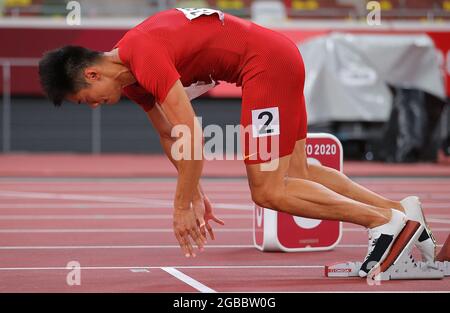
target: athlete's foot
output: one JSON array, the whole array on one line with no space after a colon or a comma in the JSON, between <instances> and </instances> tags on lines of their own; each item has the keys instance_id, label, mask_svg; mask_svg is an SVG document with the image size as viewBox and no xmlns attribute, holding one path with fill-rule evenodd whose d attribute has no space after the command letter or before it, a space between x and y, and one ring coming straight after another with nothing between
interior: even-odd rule
<instances>
[{"instance_id":1,"label":"athlete's foot","mask_svg":"<svg viewBox=\"0 0 450 313\"><path fill-rule=\"evenodd\" d=\"M414 196L410 196L400 201L401 204L405 210L405 213L408 219L419 222L424 228L424 229L417 242L416 243L417 248L420 250L422 257L423 261L428 262L435 262L436 246L436 242L430 229L426 222L425 216L424 216L421 204L418 197Z\"/></svg>"},{"instance_id":2,"label":"athlete's foot","mask_svg":"<svg viewBox=\"0 0 450 313\"><path fill-rule=\"evenodd\" d=\"M442 248L439 253L436 257L436 261L444 262L445 261L450 261L450 235L449 235L446 240Z\"/></svg>"},{"instance_id":3,"label":"athlete's foot","mask_svg":"<svg viewBox=\"0 0 450 313\"><path fill-rule=\"evenodd\" d=\"M407 220L405 214L396 210L392 209L392 216L388 223L373 228L369 228L368 231L369 237L368 252L359 271L359 277L366 277L370 270L375 266L382 262L387 256L396 238L405 225Z\"/></svg>"}]
</instances>

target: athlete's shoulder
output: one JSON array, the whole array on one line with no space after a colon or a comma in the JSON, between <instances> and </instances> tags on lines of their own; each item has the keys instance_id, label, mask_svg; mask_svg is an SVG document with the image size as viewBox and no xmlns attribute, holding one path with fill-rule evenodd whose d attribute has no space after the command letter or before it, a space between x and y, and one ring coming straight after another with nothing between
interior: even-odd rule
<instances>
[{"instance_id":1,"label":"athlete's shoulder","mask_svg":"<svg viewBox=\"0 0 450 313\"><path fill-rule=\"evenodd\" d=\"M134 28L138 29L143 28L147 28L151 27L160 28L175 22L180 21L185 21L185 17L179 10L175 9L168 9L170 10L165 10L154 14L148 17Z\"/></svg>"}]
</instances>

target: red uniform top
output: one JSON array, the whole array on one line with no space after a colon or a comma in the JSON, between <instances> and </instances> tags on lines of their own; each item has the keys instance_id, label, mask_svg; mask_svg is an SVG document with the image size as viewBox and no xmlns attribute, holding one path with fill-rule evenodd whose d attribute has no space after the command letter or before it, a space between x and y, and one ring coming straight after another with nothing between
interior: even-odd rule
<instances>
[{"instance_id":1,"label":"red uniform top","mask_svg":"<svg viewBox=\"0 0 450 313\"><path fill-rule=\"evenodd\" d=\"M184 87L189 87L197 82L212 83L221 80L242 86L241 126L252 131L241 131L244 154L249 157L244 160L249 164L284 156L292 153L296 141L306 137L307 126L306 113L303 92L305 74L303 62L297 46L289 39L281 34L219 11L208 9L172 9L152 16L128 32L117 44L121 60L131 71L137 80L135 84L125 87L123 91L125 95L148 111L152 108L155 102L162 103L176 80L180 79ZM200 93L198 89L189 88L187 95L192 98ZM267 159L259 149L266 146L269 153ZM254 147L258 149L255 154Z\"/></svg>"},{"instance_id":2,"label":"red uniform top","mask_svg":"<svg viewBox=\"0 0 450 313\"><path fill-rule=\"evenodd\" d=\"M252 23L218 11L207 9L172 9L152 16L126 33L122 39L114 46L119 48L119 55L123 63L130 68L138 83L125 87L123 91L125 95L143 107L145 111L150 110L155 102L162 103L166 97L168 92L178 78L185 87L197 82L225 81L242 85L243 68L249 57L247 53L247 35Z\"/></svg>"}]
</instances>

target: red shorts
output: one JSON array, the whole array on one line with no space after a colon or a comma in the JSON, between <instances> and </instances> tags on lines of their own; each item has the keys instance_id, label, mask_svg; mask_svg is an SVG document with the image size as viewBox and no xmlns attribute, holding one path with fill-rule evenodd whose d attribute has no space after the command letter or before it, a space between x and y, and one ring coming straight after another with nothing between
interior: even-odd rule
<instances>
[{"instance_id":1,"label":"red shorts","mask_svg":"<svg viewBox=\"0 0 450 313\"><path fill-rule=\"evenodd\" d=\"M254 54L249 62L244 66L241 120L241 124L244 128L241 138L245 164L258 164L291 154L297 141L306 138L307 130L307 117L303 92L304 88L305 72L303 61L297 46L285 36L267 29L257 26L252 32L252 38L248 48Z\"/></svg>"}]
</instances>

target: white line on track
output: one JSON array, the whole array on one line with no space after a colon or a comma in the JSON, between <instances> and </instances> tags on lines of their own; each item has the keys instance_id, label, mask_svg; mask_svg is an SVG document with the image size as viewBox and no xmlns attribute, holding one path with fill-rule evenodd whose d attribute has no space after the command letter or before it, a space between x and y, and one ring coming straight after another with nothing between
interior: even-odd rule
<instances>
[{"instance_id":1,"label":"white line on track","mask_svg":"<svg viewBox=\"0 0 450 313\"><path fill-rule=\"evenodd\" d=\"M35 188L35 186L43 185L45 186L49 185L66 186L73 186L76 188L82 188L86 189L90 187L95 188L104 186L112 188L119 188L119 186L123 186L131 188L128 190L135 190L136 187L140 187L144 188L152 185L156 190L171 188L176 185L177 177L158 178L91 178L55 177L51 178L47 177L13 178L0 177L0 185L3 184L9 186L14 184L19 188ZM213 178L203 177L202 180L203 185L208 187L220 189L224 186L237 189L237 186L248 188L248 180L245 178ZM133 186L134 188L129 187L129 186Z\"/></svg>"},{"instance_id":2,"label":"white line on track","mask_svg":"<svg viewBox=\"0 0 450 313\"><path fill-rule=\"evenodd\" d=\"M145 204L154 208L166 207L171 208L173 207L173 201L158 199L127 197L107 196L76 194L47 193L45 192L20 192L16 191L0 190L0 197L6 198L42 199L67 200L74 201L92 201L101 202L124 203L134 203ZM233 209L240 210L253 210L253 206L249 205L244 205L221 203L214 203L215 208Z\"/></svg>"},{"instance_id":3,"label":"white line on track","mask_svg":"<svg viewBox=\"0 0 450 313\"><path fill-rule=\"evenodd\" d=\"M72 246L0 246L0 250L67 250L90 249L180 249L180 245L83 245L77 246ZM254 248L254 245L208 245L207 248L210 249L226 249L249 248Z\"/></svg>"},{"instance_id":4,"label":"white line on track","mask_svg":"<svg viewBox=\"0 0 450 313\"><path fill-rule=\"evenodd\" d=\"M439 223L446 224L450 224L450 219L445 219L431 218L427 218L427 222Z\"/></svg>"},{"instance_id":5,"label":"white line on track","mask_svg":"<svg viewBox=\"0 0 450 313\"><path fill-rule=\"evenodd\" d=\"M88 228L82 229L83 228L69 229L59 229L55 228L37 229L28 228L20 229L0 229L0 233L8 234L23 233L91 233L172 233L174 229L168 228L152 228L102 228L92 229ZM253 228L219 228L214 230L214 232L222 233L245 232L253 232ZM354 228L344 228L343 231L346 232L366 232L366 229ZM433 228L433 232L449 232L450 228Z\"/></svg>"},{"instance_id":6,"label":"white line on track","mask_svg":"<svg viewBox=\"0 0 450 313\"><path fill-rule=\"evenodd\" d=\"M129 219L130 220L139 219L137 220L150 219L172 219L174 215L168 214L105 214L85 214L83 215L0 215L0 220L114 220L118 219L123 220ZM226 219L244 219L253 218L253 215L241 214L225 214L220 217Z\"/></svg>"},{"instance_id":7,"label":"white line on track","mask_svg":"<svg viewBox=\"0 0 450 313\"><path fill-rule=\"evenodd\" d=\"M367 244L340 244L336 246L339 248L363 248L367 249ZM438 244L437 247L441 247L443 246L442 244Z\"/></svg>"},{"instance_id":8,"label":"white line on track","mask_svg":"<svg viewBox=\"0 0 450 313\"><path fill-rule=\"evenodd\" d=\"M343 232L366 232L368 231L364 228L343 228ZM433 226L432 231L435 232L449 232L450 230L450 228L434 228Z\"/></svg>"},{"instance_id":9,"label":"white line on track","mask_svg":"<svg viewBox=\"0 0 450 313\"><path fill-rule=\"evenodd\" d=\"M9 234L16 233L172 233L174 229L168 228L118 228L110 229L104 228L106 229L0 229L0 233L5 233ZM251 228L219 228L214 230L214 232L251 232L254 230Z\"/></svg>"},{"instance_id":10,"label":"white line on track","mask_svg":"<svg viewBox=\"0 0 450 313\"><path fill-rule=\"evenodd\" d=\"M197 266L173 265L175 266L170 266L171 268L184 269L312 269L317 268L319 269L325 267L322 265L237 265ZM110 267L102 266L88 266L84 267L82 266L78 269L83 270L129 270L136 269L136 270L143 269L141 270L161 269L161 266L108 266ZM1 268L0 266L0 271L11 271L44 270L67 270L67 267L9 267Z\"/></svg>"},{"instance_id":11,"label":"white line on track","mask_svg":"<svg viewBox=\"0 0 450 313\"><path fill-rule=\"evenodd\" d=\"M79 203L56 203L52 201L43 203L42 202L36 203L0 203L0 209L110 209L121 208L126 209L139 208L143 208L150 209L148 204L112 203L105 204L97 203L85 203L87 202ZM247 204L250 202L244 202L242 203L233 205L240 205L243 209L248 210L252 210L253 206ZM442 209L450 208L450 204L442 207ZM215 204L214 199L212 199L214 207L216 208ZM226 204L227 206L231 206L233 204ZM448 216L450 217L450 213Z\"/></svg>"},{"instance_id":12,"label":"white line on track","mask_svg":"<svg viewBox=\"0 0 450 313\"><path fill-rule=\"evenodd\" d=\"M14 199L9 202L0 203L0 209L59 209L72 208L76 209L115 208L150 208L148 203L152 201L152 198L142 198L143 203L105 203L94 201L84 201L75 203L62 200L61 202L55 203L55 199L46 199L50 201L39 201L34 203L14 201L20 199ZM235 200L233 204L227 203L219 203L219 205L227 207L232 207L237 204L240 208L249 210L253 208L251 200L230 197L230 200ZM423 205L426 210L435 209L450 209L450 203L445 202L433 203L427 203L423 200ZM212 200L215 207L216 207L216 201L214 201L214 197L210 197ZM158 201L164 201L168 202L170 200L156 199ZM221 196L216 198L222 198ZM450 216L449 214L445 216Z\"/></svg>"},{"instance_id":13,"label":"white line on track","mask_svg":"<svg viewBox=\"0 0 450 313\"><path fill-rule=\"evenodd\" d=\"M0 204L0 209L111 209L120 208L127 209L140 208L144 208L149 209L148 205L144 204L122 204L110 203L106 204L92 203L61 203L47 202L45 203L12 203L6 204L4 203Z\"/></svg>"},{"instance_id":14,"label":"white line on track","mask_svg":"<svg viewBox=\"0 0 450 313\"><path fill-rule=\"evenodd\" d=\"M180 249L179 245L87 245L81 246L82 245L78 246L0 246L0 250L71 250L94 249ZM253 245L208 245L207 248L210 249L238 249L249 248L253 249L256 247ZM342 244L337 246L339 248L362 248L367 249L367 244ZM443 245L438 245L436 246L440 247Z\"/></svg>"},{"instance_id":15,"label":"white line on track","mask_svg":"<svg viewBox=\"0 0 450 313\"><path fill-rule=\"evenodd\" d=\"M77 190L68 190L64 192L70 192L71 195L74 192L83 192L84 195L89 195L102 196L107 197L112 195L116 196L127 197L133 197L135 198L151 200L155 198L162 201L172 201L175 191L176 190L171 190L163 193L161 192L156 193L151 191L143 190L139 192L135 192L133 193L122 190L100 191ZM212 191L206 191L209 197L213 199L228 200L232 200L251 201L251 196L249 191L243 192L238 193L234 191L232 192L228 190L226 191L230 193L224 193L222 189L222 191L210 192ZM11 195L5 196L5 198L18 199ZM32 191L35 192L43 193L47 191ZM13 192L25 192L23 191L11 190ZM50 186L49 190L50 189L54 190ZM43 198L38 198L41 200Z\"/></svg>"},{"instance_id":16,"label":"white line on track","mask_svg":"<svg viewBox=\"0 0 450 313\"><path fill-rule=\"evenodd\" d=\"M162 267L161 269L178 279L194 288L199 291L203 293L215 293L216 291L212 289L198 281L187 275L176 269L172 267Z\"/></svg>"}]
</instances>

